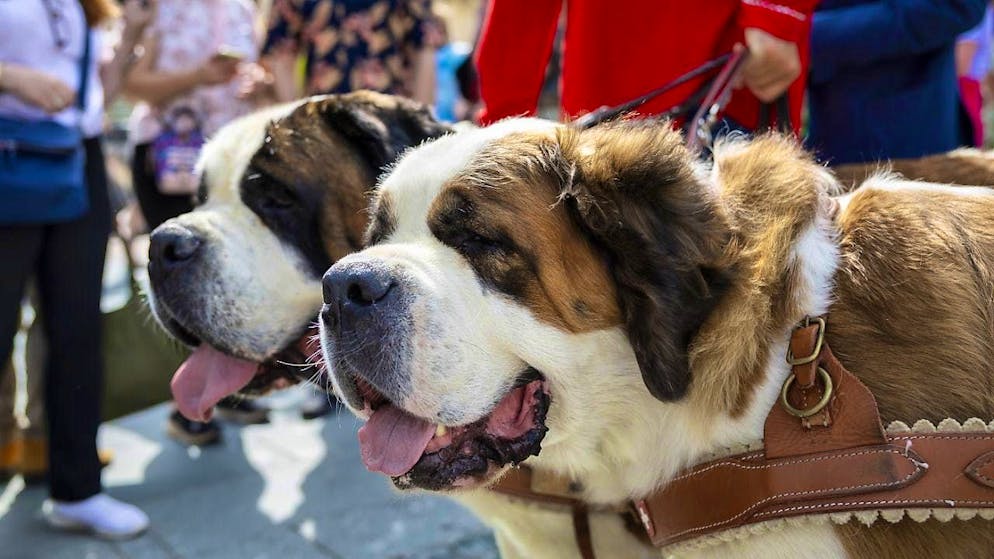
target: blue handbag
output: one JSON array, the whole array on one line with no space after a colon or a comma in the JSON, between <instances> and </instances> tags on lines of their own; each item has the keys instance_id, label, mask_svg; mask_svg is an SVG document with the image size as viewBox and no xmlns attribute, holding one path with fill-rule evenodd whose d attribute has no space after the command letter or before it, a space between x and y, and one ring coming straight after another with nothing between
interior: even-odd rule
<instances>
[{"instance_id":1,"label":"blue handbag","mask_svg":"<svg viewBox=\"0 0 994 559\"><path fill-rule=\"evenodd\" d=\"M88 196L85 178L85 153L80 128L66 126L52 120L29 121L0 117L0 225L15 225L56 223L78 218L88 210ZM80 69L81 78L76 104L81 114L85 107L90 49L90 35L87 27L85 35L84 53Z\"/></svg>"}]
</instances>

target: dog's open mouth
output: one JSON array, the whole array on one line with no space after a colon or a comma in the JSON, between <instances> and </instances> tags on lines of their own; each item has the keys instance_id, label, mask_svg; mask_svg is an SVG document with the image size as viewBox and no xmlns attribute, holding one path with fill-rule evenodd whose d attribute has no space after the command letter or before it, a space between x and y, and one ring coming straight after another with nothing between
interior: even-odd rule
<instances>
[{"instance_id":1,"label":"dog's open mouth","mask_svg":"<svg viewBox=\"0 0 994 559\"><path fill-rule=\"evenodd\" d=\"M318 364L310 362L309 358L317 353L318 347L315 337L316 329L310 327L300 338L264 362L257 362L241 359L225 353L207 343L201 342L188 332L180 339L186 343L193 339L197 344L190 356L182 363L173 376L171 387L175 402L180 412L189 419L196 421L208 421L216 404L225 397L234 394L257 396L310 379L319 371Z\"/></svg>"},{"instance_id":2,"label":"dog's open mouth","mask_svg":"<svg viewBox=\"0 0 994 559\"><path fill-rule=\"evenodd\" d=\"M383 473L391 477L395 485L402 489L415 487L434 491L457 488L465 488L485 484L505 465L518 463L539 452L547 429L545 421L551 399L545 381L537 371L529 369L485 417L467 425L451 427L437 425L404 411L390 402L366 382L356 378L356 385L371 413L369 420L358 432L362 459L369 470Z\"/></svg>"}]
</instances>

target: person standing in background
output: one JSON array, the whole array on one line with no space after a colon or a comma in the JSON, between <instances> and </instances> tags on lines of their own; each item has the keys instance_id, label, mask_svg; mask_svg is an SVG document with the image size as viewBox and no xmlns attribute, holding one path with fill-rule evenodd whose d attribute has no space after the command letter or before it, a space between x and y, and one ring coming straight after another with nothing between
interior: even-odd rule
<instances>
[{"instance_id":1,"label":"person standing in background","mask_svg":"<svg viewBox=\"0 0 994 559\"><path fill-rule=\"evenodd\" d=\"M140 42L145 54L136 62L125 84L125 93L141 101L134 109L130 124L130 140L133 145L132 174L134 190L150 231L170 218L192 210L198 182L193 166L204 140L228 122L256 109L255 94L251 100L244 95L247 90L260 91L259 82L265 81L265 73L255 64L257 44L254 32L255 6L248 0L159 0L157 18ZM205 423L190 421L175 410L168 419L167 433L184 444L206 445L220 441L220 429L215 420ZM258 423L267 421L268 410L247 399L219 404L219 415L244 423Z\"/></svg>"},{"instance_id":2,"label":"person standing in background","mask_svg":"<svg viewBox=\"0 0 994 559\"><path fill-rule=\"evenodd\" d=\"M275 0L270 16L269 31L263 50L263 63L273 74L277 101L286 102L308 95L348 92L363 89L406 96L428 105L433 104L435 89L435 45L425 40L425 26L431 22L431 0ZM305 60L303 88L297 86L298 59L302 55Z\"/></svg>"},{"instance_id":3,"label":"person standing in background","mask_svg":"<svg viewBox=\"0 0 994 559\"><path fill-rule=\"evenodd\" d=\"M992 66L992 50L991 45L994 38L994 8L988 3L980 24L958 37L955 49L956 72L958 79L960 97L970 126L964 126L963 134L964 138L961 143L978 147L982 147L984 143L984 126L982 116L984 104L984 84Z\"/></svg>"},{"instance_id":4,"label":"person standing in background","mask_svg":"<svg viewBox=\"0 0 994 559\"><path fill-rule=\"evenodd\" d=\"M449 36L446 22L441 16L432 16L430 24L425 26L430 43L438 45L436 53L436 88L434 108L436 117L443 122L454 122L471 119L470 106L466 99L462 97L457 72L471 55L472 46L469 42L452 41Z\"/></svg>"},{"instance_id":5,"label":"person standing in background","mask_svg":"<svg viewBox=\"0 0 994 559\"><path fill-rule=\"evenodd\" d=\"M832 164L852 163L901 158L916 158L954 149L961 144L960 106L955 69L954 46L957 35L979 24L988 2L984 0L823 0L813 18L809 96L810 125L808 144L821 159Z\"/></svg>"},{"instance_id":6,"label":"person standing in background","mask_svg":"<svg viewBox=\"0 0 994 559\"><path fill-rule=\"evenodd\" d=\"M668 0L633 0L622 4L588 0L499 0L490 3L477 49L477 64L484 109L478 118L485 125L513 115L534 114L563 5L566 23L561 78L561 113L564 118L575 118L600 107L623 104L658 87L713 58L731 51L737 42L746 45L750 52L741 73L746 91L734 93L726 115L739 126L753 130L758 124L761 102L772 102L788 91L791 120L796 129L800 121L806 63L810 17L817 0L715 0L698 4ZM686 101L705 82L703 76L650 101L639 108L639 114L653 115Z\"/></svg>"},{"instance_id":7,"label":"person standing in background","mask_svg":"<svg viewBox=\"0 0 994 559\"><path fill-rule=\"evenodd\" d=\"M38 315L37 289L28 289L35 312L35 317L27 331L27 343L25 359L25 391L27 398L25 413L27 425L22 427L15 416L14 401L17 386L12 357L0 373L0 479L21 474L26 482L43 481L48 473L48 443L44 401L44 375L47 347L41 320ZM133 51L143 31L154 17L154 4L140 0L125 0L116 42L110 41L108 29L93 30L104 47L99 55L99 73L104 92L104 104L108 106L120 91L123 79L133 60ZM111 452L100 450L101 465L106 465L110 460Z\"/></svg>"},{"instance_id":8,"label":"person standing in background","mask_svg":"<svg viewBox=\"0 0 994 559\"><path fill-rule=\"evenodd\" d=\"M24 216L24 222L0 224L0 260L5 264L0 278L0 362L7 362L18 325L20 307L27 282L34 275L38 286L40 315L48 345L44 389L48 419L50 499L43 506L44 517L55 527L93 532L99 536L116 539L136 536L146 529L150 519L139 509L102 493L96 438L99 425L102 375L100 294L105 251L111 224L107 176L101 143L105 97L116 93L132 53L125 42L105 65L98 62L102 35L94 29L116 16L117 6L108 0L26 0L0 3L0 117L21 128L53 123L81 132L85 163L82 183L87 201L81 215L69 219L40 221ZM45 216L47 208L38 207L38 216ZM0 196L6 187L0 181Z\"/></svg>"}]
</instances>

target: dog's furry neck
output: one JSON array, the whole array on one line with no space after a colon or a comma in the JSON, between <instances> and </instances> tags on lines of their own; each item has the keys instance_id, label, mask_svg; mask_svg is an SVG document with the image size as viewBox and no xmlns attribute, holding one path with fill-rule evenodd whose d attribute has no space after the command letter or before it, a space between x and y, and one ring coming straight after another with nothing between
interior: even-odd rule
<instances>
[{"instance_id":1,"label":"dog's furry neck","mask_svg":"<svg viewBox=\"0 0 994 559\"><path fill-rule=\"evenodd\" d=\"M805 316L825 314L830 302L831 284L838 258L834 230L826 201L828 191L836 187L834 179L790 141L771 136L748 142L729 143L716 148L713 168L707 178L726 215L733 239L725 251L726 267L735 271L730 287L695 337L688 352L694 380L688 395L677 403L660 403L642 385L635 360L621 330L594 332L583 342L599 348L585 364L589 374L610 380L599 381L593 401L584 403L597 420L579 449L576 431L561 442L552 428L546 450L528 464L573 477L582 483L591 502L606 504L647 495L681 469L723 449L761 439L764 421L788 369L783 357L792 327Z\"/></svg>"}]
</instances>

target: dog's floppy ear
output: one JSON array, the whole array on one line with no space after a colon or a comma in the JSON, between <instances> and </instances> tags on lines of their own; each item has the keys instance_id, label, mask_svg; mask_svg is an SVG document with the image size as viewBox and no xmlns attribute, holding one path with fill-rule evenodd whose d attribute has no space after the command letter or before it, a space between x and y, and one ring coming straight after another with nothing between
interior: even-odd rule
<instances>
[{"instance_id":1,"label":"dog's floppy ear","mask_svg":"<svg viewBox=\"0 0 994 559\"><path fill-rule=\"evenodd\" d=\"M326 124L355 145L377 172L392 162L407 148L440 136L450 131L448 126L436 120L426 106L408 99L364 91L340 96L331 96L323 101L320 112Z\"/></svg>"},{"instance_id":2,"label":"dog's floppy ear","mask_svg":"<svg viewBox=\"0 0 994 559\"><path fill-rule=\"evenodd\" d=\"M720 254L729 237L728 227L717 206L716 198L692 168L692 155L684 148L681 135L669 129L669 123L640 121L606 125L581 132L570 129L559 134L559 147L568 170L559 174L564 180L562 197L580 227L605 254L614 277L623 319L647 388L658 400L671 401L683 397L691 381L688 354L688 345L726 288L728 273L720 269Z\"/></svg>"}]
</instances>

